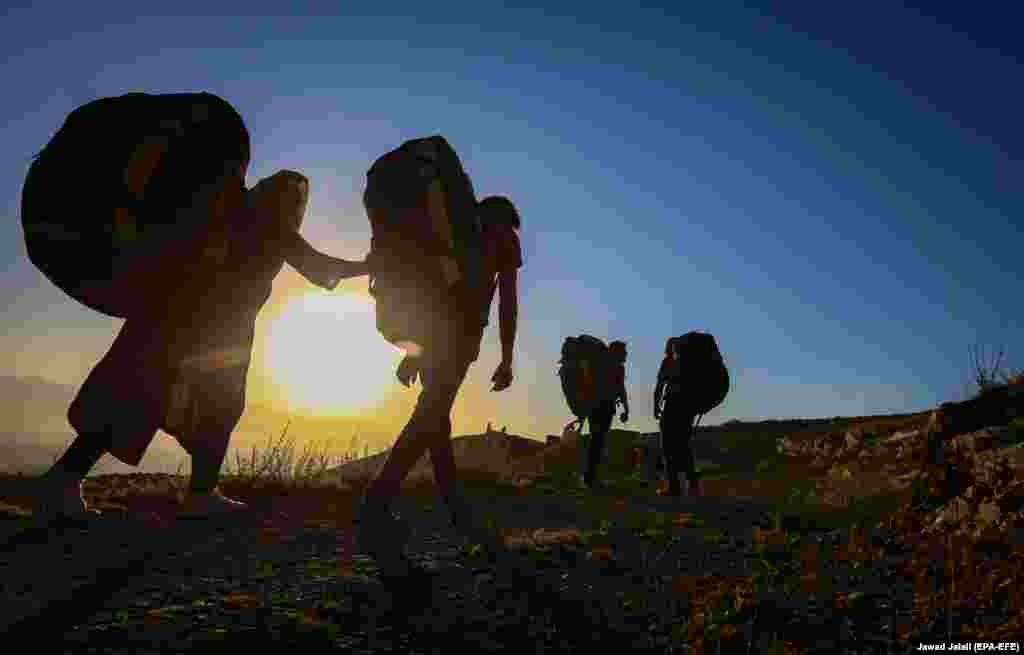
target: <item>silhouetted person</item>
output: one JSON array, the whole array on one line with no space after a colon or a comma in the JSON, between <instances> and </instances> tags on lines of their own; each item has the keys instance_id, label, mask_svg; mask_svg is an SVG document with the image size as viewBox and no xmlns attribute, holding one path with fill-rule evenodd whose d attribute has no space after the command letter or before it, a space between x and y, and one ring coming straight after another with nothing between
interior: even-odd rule
<instances>
[{"instance_id":1,"label":"silhouetted person","mask_svg":"<svg viewBox=\"0 0 1024 655\"><path fill-rule=\"evenodd\" d=\"M614 418L618 405L622 403L624 410L619 419L624 423L628 421L629 413L628 399L625 387L625 362L627 358L626 344L622 341L614 341L609 344L609 349L613 362L610 379L605 383L610 385L611 392L607 399L599 403L588 418L590 437L586 469L582 476L583 483L592 490L598 491L601 485L597 477L597 469L603 458L607 436Z\"/></svg>"},{"instance_id":2,"label":"silhouetted person","mask_svg":"<svg viewBox=\"0 0 1024 655\"><path fill-rule=\"evenodd\" d=\"M695 465L691 442L694 425L698 412L687 405L681 381L681 366L678 337L672 337L667 340L664 358L659 369L654 395L654 418L659 421L661 437L661 448L664 461L669 495L678 499L682 494L681 484L679 476L684 471L692 483L695 475ZM691 489L696 490L695 486L691 483Z\"/></svg>"},{"instance_id":3,"label":"silhouetted person","mask_svg":"<svg viewBox=\"0 0 1024 655\"><path fill-rule=\"evenodd\" d=\"M456 474L451 438L451 409L470 365L478 358L484 329L495 292L499 291L499 321L502 358L492 377L493 392L509 388L513 378L512 367L518 308L517 291L518 269L523 265L518 233L520 219L515 207L506 197L493 196L480 201L479 208L483 229L482 247L483 297L464 302L454 301L431 314L438 324L431 333L436 335L433 341L424 344L420 357L407 356L398 367L398 379L408 387L419 374L422 389L412 416L397 438L382 469L366 488L359 519L361 548L386 567L407 564L402 551L409 535L408 525L390 510L393 500L398 495L402 481L425 451L429 450L436 485L449 510L453 526L462 534L473 537L479 534L467 504L456 486Z\"/></svg>"},{"instance_id":4,"label":"silhouetted person","mask_svg":"<svg viewBox=\"0 0 1024 655\"><path fill-rule=\"evenodd\" d=\"M106 355L90 373L70 407L67 418L79 436L45 476L35 506L41 517L85 518L94 511L85 506L80 483L105 452L132 466L137 466L159 428L175 437L192 457L191 479L182 517L200 517L247 509L247 505L221 495L217 485L230 437L244 409L246 384L257 313L270 296L273 279L286 261L314 284L332 290L341 279L367 274L366 263L340 260L316 251L280 213L265 207L250 206L245 199L244 180L248 160L228 164L223 188L228 210L223 224L213 226L192 275L153 293L149 308L127 319ZM292 173L297 184L308 184L302 176Z\"/></svg>"}]
</instances>

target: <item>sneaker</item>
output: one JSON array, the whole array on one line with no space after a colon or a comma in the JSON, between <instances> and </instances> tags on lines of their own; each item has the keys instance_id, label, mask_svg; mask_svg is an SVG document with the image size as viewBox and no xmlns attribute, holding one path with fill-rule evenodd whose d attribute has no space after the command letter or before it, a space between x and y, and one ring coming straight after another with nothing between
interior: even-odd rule
<instances>
[{"instance_id":1,"label":"sneaker","mask_svg":"<svg viewBox=\"0 0 1024 655\"><path fill-rule=\"evenodd\" d=\"M185 501L183 510L178 514L178 518L189 519L197 519L242 513L250 509L249 505L243 502L232 499L223 495L219 488L215 488L212 492L208 493L189 494Z\"/></svg>"},{"instance_id":2,"label":"sneaker","mask_svg":"<svg viewBox=\"0 0 1024 655\"><path fill-rule=\"evenodd\" d=\"M50 473L43 476L39 483L39 487L33 500L33 516L38 522L46 523L66 521L77 522L87 522L100 516L101 512L88 506L82 493L82 480L78 478L70 478Z\"/></svg>"}]
</instances>

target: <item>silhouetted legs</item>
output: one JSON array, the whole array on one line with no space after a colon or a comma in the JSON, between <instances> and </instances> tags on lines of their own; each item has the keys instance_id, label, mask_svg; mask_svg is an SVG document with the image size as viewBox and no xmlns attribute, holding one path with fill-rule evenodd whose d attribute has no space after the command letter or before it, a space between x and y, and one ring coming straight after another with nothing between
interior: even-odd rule
<instances>
[{"instance_id":1,"label":"silhouetted legs","mask_svg":"<svg viewBox=\"0 0 1024 655\"><path fill-rule=\"evenodd\" d=\"M679 474L684 471L691 480L695 469L691 440L696 413L666 402L660 422L662 452L664 457L666 477L669 485L669 494L675 497L681 496L682 492Z\"/></svg>"},{"instance_id":2,"label":"silhouetted legs","mask_svg":"<svg viewBox=\"0 0 1024 655\"><path fill-rule=\"evenodd\" d=\"M429 450L436 484L440 495L450 507L457 497L455 467L451 438L452 427L449 413L470 365L467 357L458 362L438 357L423 367L420 372L423 387L412 416L399 435L380 472L367 488L363 506L367 510L376 513L389 511L394 498L398 495L401 483L425 451Z\"/></svg>"},{"instance_id":3,"label":"silhouetted legs","mask_svg":"<svg viewBox=\"0 0 1024 655\"><path fill-rule=\"evenodd\" d=\"M108 451L110 447L110 436L109 432L79 434L57 462L50 468L48 475L59 475L80 480L87 476L89 472Z\"/></svg>"},{"instance_id":4,"label":"silhouetted legs","mask_svg":"<svg viewBox=\"0 0 1024 655\"><path fill-rule=\"evenodd\" d=\"M583 481L588 486L593 487L597 481L597 469L603 458L608 433L615 415L615 403L602 403L588 418L590 437L586 469L583 475Z\"/></svg>"},{"instance_id":5,"label":"silhouetted legs","mask_svg":"<svg viewBox=\"0 0 1024 655\"><path fill-rule=\"evenodd\" d=\"M227 452L230 436L244 409L244 380L247 373L247 364L191 373L188 380L190 401L185 410L189 420L174 428L175 436L192 458L192 470L184 515L205 515L247 508L245 504L224 497L217 489L221 468ZM136 417L131 407L105 406L106 414L101 421L108 424L104 430L81 431L62 456L46 474L36 504L40 516L55 518L60 515L73 517L90 513L81 495L81 482L104 455L113 450L113 430L122 429L127 434L145 436L147 444L156 428L156 418L149 428L139 428L140 423L129 421L130 429L119 424L125 416Z\"/></svg>"}]
</instances>

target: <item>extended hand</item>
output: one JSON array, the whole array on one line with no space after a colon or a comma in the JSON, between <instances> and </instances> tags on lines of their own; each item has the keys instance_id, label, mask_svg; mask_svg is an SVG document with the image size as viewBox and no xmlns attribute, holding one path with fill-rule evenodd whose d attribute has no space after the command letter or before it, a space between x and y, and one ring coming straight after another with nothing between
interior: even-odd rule
<instances>
[{"instance_id":1,"label":"extended hand","mask_svg":"<svg viewBox=\"0 0 1024 655\"><path fill-rule=\"evenodd\" d=\"M492 377L492 381L494 384L491 391L501 391L509 387L513 379L513 376L511 370L511 364L507 362L503 362L499 364Z\"/></svg>"},{"instance_id":2,"label":"extended hand","mask_svg":"<svg viewBox=\"0 0 1024 655\"><path fill-rule=\"evenodd\" d=\"M414 383L416 378L420 374L418 359L406 355L397 367L396 376L403 386L409 387Z\"/></svg>"}]
</instances>

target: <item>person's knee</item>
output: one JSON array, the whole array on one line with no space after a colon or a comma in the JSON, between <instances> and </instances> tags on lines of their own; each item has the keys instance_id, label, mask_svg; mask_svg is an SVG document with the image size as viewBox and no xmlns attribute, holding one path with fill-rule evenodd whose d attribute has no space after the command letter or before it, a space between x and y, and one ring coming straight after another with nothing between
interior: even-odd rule
<instances>
[{"instance_id":1,"label":"person's knee","mask_svg":"<svg viewBox=\"0 0 1024 655\"><path fill-rule=\"evenodd\" d=\"M218 421L210 423L201 424L195 432L187 435L178 435L177 439L184 449L193 457L223 457L227 450L232 432L238 422Z\"/></svg>"}]
</instances>

